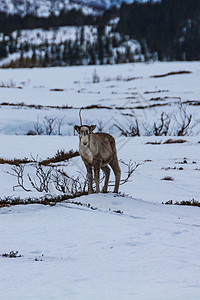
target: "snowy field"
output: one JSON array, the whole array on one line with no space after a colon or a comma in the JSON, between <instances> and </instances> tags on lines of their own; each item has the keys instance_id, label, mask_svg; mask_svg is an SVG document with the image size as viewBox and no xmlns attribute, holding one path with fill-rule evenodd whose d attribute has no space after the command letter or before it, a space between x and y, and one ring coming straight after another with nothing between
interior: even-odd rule
<instances>
[{"instance_id":1,"label":"snowy field","mask_svg":"<svg viewBox=\"0 0 200 300\"><path fill-rule=\"evenodd\" d=\"M116 123L122 124L125 128L129 126L132 121L129 115L135 116L144 122L149 123L160 118L161 112L177 112L179 103L188 103L188 111L194 115L194 120L198 118L199 106L199 91L200 63L164 63L142 64L129 64L109 66L88 66L78 67L34 69L0 69L0 132L3 134L26 134L29 130L33 130L35 122L43 123L44 116L53 117L63 121L61 130L63 135L73 135L73 124L79 122L78 113L78 109L81 107L91 108L91 104L101 107L96 109L87 109L83 111L83 119L85 123L102 123L105 131L112 133L116 129L112 125ZM162 75L166 75L172 72L181 72L187 71L192 73L170 75L156 78L150 76ZM99 82L93 83L94 80ZM65 109L68 107L72 109Z\"/></svg>"},{"instance_id":2,"label":"snowy field","mask_svg":"<svg viewBox=\"0 0 200 300\"><path fill-rule=\"evenodd\" d=\"M4 160L37 158L39 160L54 156L58 150L78 150L78 137L74 135L73 126L80 123L78 115L80 107L87 108L82 110L83 123L96 124L98 128L115 135L123 180L127 175L127 169L124 163L140 164L133 174L130 181L120 187L120 196L111 193L77 197L82 206L63 202L54 206L44 206L36 204L0 208L0 299L95 299L150 299L154 300L189 299L199 299L200 291L200 266L198 256L200 245L200 207L163 205L162 202L200 200L199 194L200 148L199 125L200 92L199 87L200 63L195 63L170 63L132 64L108 66L69 67L65 68L0 70L0 159ZM187 104L187 112L193 116L191 126L197 124L187 132L190 136L179 137L173 136L174 128L170 128L171 136L142 136L146 133L141 131L141 137L122 137L116 125L126 131L136 117L140 124L151 124L158 121L162 112L175 115L180 120L179 111L180 103ZM12 165L0 164L0 197L18 197L22 198L46 196L32 188L27 174L34 176L32 164L26 164L24 183L30 193L19 187L13 189L17 184L17 178L12 175ZM85 168L79 156L62 163L62 167L71 175L85 174ZM45 118L55 118L54 135L27 136L28 132L36 130L36 124L45 131ZM164 144L169 138L175 140L182 137L186 142L179 144ZM53 185L48 189L51 196L60 194ZM16 252L16 258L5 257L12 251ZM58 124L62 119L58 136ZM98 82L92 83L98 76ZM162 180L167 177L172 180ZM175 126L174 119L171 126Z\"/></svg>"}]
</instances>

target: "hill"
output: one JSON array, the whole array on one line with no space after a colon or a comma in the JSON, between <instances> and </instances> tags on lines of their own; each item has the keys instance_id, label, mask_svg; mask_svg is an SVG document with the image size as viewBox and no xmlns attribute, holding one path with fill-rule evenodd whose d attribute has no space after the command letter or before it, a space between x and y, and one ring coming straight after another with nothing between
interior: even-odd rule
<instances>
[{"instance_id":1,"label":"hill","mask_svg":"<svg viewBox=\"0 0 200 300\"><path fill-rule=\"evenodd\" d=\"M140 3L136 1L132 4L129 5L125 4L121 6L120 13L120 20L118 28L120 32L127 34L141 42L146 52L157 52L159 60L200 60L200 2L197 0L163 0L159 2L154 2L150 1L146 3Z\"/></svg>"}]
</instances>

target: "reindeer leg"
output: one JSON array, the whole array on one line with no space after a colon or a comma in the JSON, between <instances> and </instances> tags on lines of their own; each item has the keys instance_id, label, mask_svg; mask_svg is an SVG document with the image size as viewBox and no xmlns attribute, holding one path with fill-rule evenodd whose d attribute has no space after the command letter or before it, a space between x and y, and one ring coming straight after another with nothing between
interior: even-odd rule
<instances>
[{"instance_id":1,"label":"reindeer leg","mask_svg":"<svg viewBox=\"0 0 200 300\"><path fill-rule=\"evenodd\" d=\"M117 158L113 160L110 163L111 168L112 168L115 175L115 184L114 193L118 193L120 181L121 174L121 170L119 166Z\"/></svg>"},{"instance_id":2,"label":"reindeer leg","mask_svg":"<svg viewBox=\"0 0 200 300\"><path fill-rule=\"evenodd\" d=\"M105 175L105 179L104 186L102 190L103 193L107 193L109 179L110 173L110 168L108 166L104 166L100 168L103 170L103 171Z\"/></svg>"},{"instance_id":3,"label":"reindeer leg","mask_svg":"<svg viewBox=\"0 0 200 300\"><path fill-rule=\"evenodd\" d=\"M99 183L100 177L100 163L98 160L94 165L94 175L96 186L96 193L100 193Z\"/></svg>"},{"instance_id":4,"label":"reindeer leg","mask_svg":"<svg viewBox=\"0 0 200 300\"><path fill-rule=\"evenodd\" d=\"M92 168L89 164L85 164L87 171L88 185L88 194L92 194L93 192L92 184L93 180L92 173Z\"/></svg>"}]
</instances>

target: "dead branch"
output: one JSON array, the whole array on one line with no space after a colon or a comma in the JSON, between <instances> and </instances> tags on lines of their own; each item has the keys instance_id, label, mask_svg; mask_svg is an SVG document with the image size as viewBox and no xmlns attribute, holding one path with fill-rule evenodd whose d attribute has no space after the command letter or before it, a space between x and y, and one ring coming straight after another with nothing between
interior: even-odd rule
<instances>
[{"instance_id":1,"label":"dead branch","mask_svg":"<svg viewBox=\"0 0 200 300\"><path fill-rule=\"evenodd\" d=\"M62 170L55 168L52 176L52 180L54 184L56 189L61 192L67 194L74 195L80 193L85 193L87 184L87 178L86 180L83 176L84 181L82 183L81 178L81 176L80 175L75 178L74 177L70 177L62 168Z\"/></svg>"},{"instance_id":2,"label":"dead branch","mask_svg":"<svg viewBox=\"0 0 200 300\"><path fill-rule=\"evenodd\" d=\"M52 180L55 186L56 190L59 190L57 191L67 194L65 193L70 193L69 186L69 177L63 170L61 171L57 169L53 170L55 171L53 175L52 176Z\"/></svg>"},{"instance_id":3,"label":"dead branch","mask_svg":"<svg viewBox=\"0 0 200 300\"><path fill-rule=\"evenodd\" d=\"M114 124L114 126L118 128L120 131L122 136L129 137L140 136L140 130L138 121L135 117L134 119L134 123L133 121L131 125L129 125L129 129L127 130L124 129L117 124Z\"/></svg>"},{"instance_id":4,"label":"dead branch","mask_svg":"<svg viewBox=\"0 0 200 300\"><path fill-rule=\"evenodd\" d=\"M167 114L164 112L162 112L160 118L161 119L157 122L154 122L152 127L148 124L149 125L143 124L143 126L145 130L145 135L150 136L154 135L155 136L166 136L168 134L171 121L171 116Z\"/></svg>"},{"instance_id":5,"label":"dead branch","mask_svg":"<svg viewBox=\"0 0 200 300\"><path fill-rule=\"evenodd\" d=\"M39 192L43 192L44 190L47 194L49 191L49 185L51 181L51 175L53 168L51 167L44 167L38 163L37 162L32 165L35 167L36 172L35 174L37 178L38 183L36 183L35 179L32 179L29 173L28 175L27 175L30 182L33 188L37 190Z\"/></svg>"},{"instance_id":6,"label":"dead branch","mask_svg":"<svg viewBox=\"0 0 200 300\"><path fill-rule=\"evenodd\" d=\"M189 130L191 130L196 126L198 122L197 122L192 125L191 124L193 116L192 114L188 114L187 112L187 108L182 105L184 104L180 103L179 106L179 108L180 122L177 118L175 112L173 116L178 125L178 128L176 130L175 135L180 136L184 136L189 134Z\"/></svg>"},{"instance_id":7,"label":"dead branch","mask_svg":"<svg viewBox=\"0 0 200 300\"><path fill-rule=\"evenodd\" d=\"M46 135L52 135L54 134L54 130L56 125L56 118L45 116L43 123L44 123Z\"/></svg>"},{"instance_id":8,"label":"dead branch","mask_svg":"<svg viewBox=\"0 0 200 300\"><path fill-rule=\"evenodd\" d=\"M128 182L131 177L136 169L141 165L144 163L133 163L130 159L129 163L126 163L123 161L120 162L125 165L126 167L127 165L127 177L121 180L120 181L120 185L122 185Z\"/></svg>"},{"instance_id":9,"label":"dead branch","mask_svg":"<svg viewBox=\"0 0 200 300\"><path fill-rule=\"evenodd\" d=\"M24 183L24 173L25 165L23 164L19 164L21 165L16 165L11 168L11 170L15 173L8 172L10 171L5 172L8 173L10 175L15 176L17 179L18 184L15 186L13 186L13 190L14 192L15 188L20 187L27 192L30 192L31 190L25 188Z\"/></svg>"},{"instance_id":10,"label":"dead branch","mask_svg":"<svg viewBox=\"0 0 200 300\"><path fill-rule=\"evenodd\" d=\"M143 163L133 163L131 160L127 163L125 163L125 162L121 160L121 163L127 167L127 171L125 173L128 175L125 178L120 180L120 185L124 185L125 183L129 182L131 177L132 177L134 172L140 165L145 164ZM111 184L115 181L110 181L109 184L109 186L114 186L114 184Z\"/></svg>"}]
</instances>

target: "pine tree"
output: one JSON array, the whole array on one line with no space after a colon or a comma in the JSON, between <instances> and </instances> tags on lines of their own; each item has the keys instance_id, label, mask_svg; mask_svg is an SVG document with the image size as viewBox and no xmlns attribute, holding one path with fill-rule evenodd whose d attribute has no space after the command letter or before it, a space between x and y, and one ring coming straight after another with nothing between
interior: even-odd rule
<instances>
[{"instance_id":1,"label":"pine tree","mask_svg":"<svg viewBox=\"0 0 200 300\"><path fill-rule=\"evenodd\" d=\"M83 46L84 45L85 37L85 33L84 26L82 26L81 31L80 41L80 45Z\"/></svg>"},{"instance_id":2,"label":"pine tree","mask_svg":"<svg viewBox=\"0 0 200 300\"><path fill-rule=\"evenodd\" d=\"M33 51L32 54L31 60L31 64L33 67L37 65L37 61L36 50L35 46L33 46L32 51Z\"/></svg>"}]
</instances>

